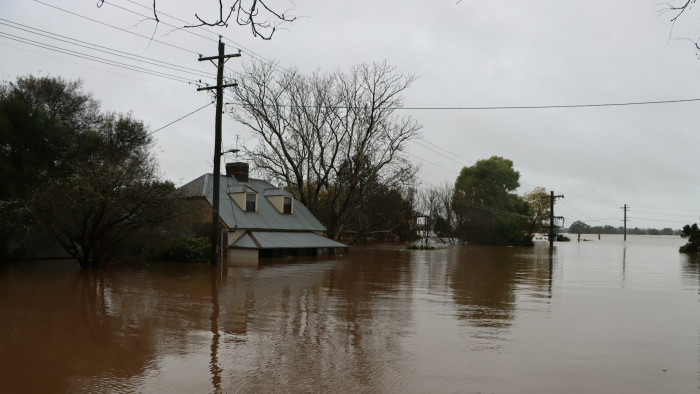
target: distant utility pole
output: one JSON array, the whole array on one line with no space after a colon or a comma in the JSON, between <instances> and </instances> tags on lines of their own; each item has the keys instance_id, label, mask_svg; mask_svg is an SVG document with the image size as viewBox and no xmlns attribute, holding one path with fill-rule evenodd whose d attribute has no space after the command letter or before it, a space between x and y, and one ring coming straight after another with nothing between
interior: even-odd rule
<instances>
[{"instance_id":1,"label":"distant utility pole","mask_svg":"<svg viewBox=\"0 0 700 394\"><path fill-rule=\"evenodd\" d=\"M233 57L240 57L240 53L227 55L224 54L224 44L219 36L218 56L202 57L200 54L199 61L208 61L218 60L217 65L217 81L216 86L200 87L197 91L216 89L216 107L215 130L214 164L213 177L213 201L211 239L211 251L210 262L212 266L216 266L218 261L217 245L219 236L218 234L219 212L220 165L222 133L223 88L228 87L236 87L237 83L223 84L223 76L224 64L227 59Z\"/></svg>"},{"instance_id":2,"label":"distant utility pole","mask_svg":"<svg viewBox=\"0 0 700 394\"><path fill-rule=\"evenodd\" d=\"M550 191L550 219L549 234L549 238L550 248L552 248L554 241L556 237L554 222L555 217L554 214L554 206L555 198L563 198L563 195L557 195L555 196L553 191Z\"/></svg>"},{"instance_id":3,"label":"distant utility pole","mask_svg":"<svg viewBox=\"0 0 700 394\"><path fill-rule=\"evenodd\" d=\"M627 220L628 222L627 216L627 212L630 208L626 203L623 207L619 207L624 211L624 220L623 218L624 226L624 241L626 241L627 229Z\"/></svg>"}]
</instances>

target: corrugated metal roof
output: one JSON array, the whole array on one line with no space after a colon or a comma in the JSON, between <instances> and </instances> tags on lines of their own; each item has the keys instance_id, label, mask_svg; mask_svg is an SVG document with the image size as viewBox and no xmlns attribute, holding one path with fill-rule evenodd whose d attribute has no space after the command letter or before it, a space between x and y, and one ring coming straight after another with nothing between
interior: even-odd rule
<instances>
[{"instance_id":1,"label":"corrugated metal roof","mask_svg":"<svg viewBox=\"0 0 700 394\"><path fill-rule=\"evenodd\" d=\"M206 180L209 178L204 175L195 179L184 185L179 188L187 197L204 197L206 193Z\"/></svg>"},{"instance_id":2,"label":"corrugated metal roof","mask_svg":"<svg viewBox=\"0 0 700 394\"><path fill-rule=\"evenodd\" d=\"M270 189L264 190L264 195L267 196L287 196L291 197L292 195L288 192L282 189L277 188L275 189Z\"/></svg>"},{"instance_id":3,"label":"corrugated metal roof","mask_svg":"<svg viewBox=\"0 0 700 394\"><path fill-rule=\"evenodd\" d=\"M338 242L311 232L283 232L249 231L235 242L231 247L251 249L269 249L292 248L347 248L347 245Z\"/></svg>"},{"instance_id":4,"label":"corrugated metal roof","mask_svg":"<svg viewBox=\"0 0 700 394\"><path fill-rule=\"evenodd\" d=\"M267 181L250 178L248 182L238 182L235 177L229 177L221 175L219 191L219 210L220 216L228 228L233 229L305 231L325 231L325 228L300 201L294 199L293 214L281 214L265 196L280 195L290 195L288 194L277 194L276 190L287 193L283 190L275 187ZM180 187L188 197L203 197L213 206L213 174L206 174ZM265 193L258 193L256 212L245 212L232 200L228 193L231 190L245 190L249 188L258 191L265 191Z\"/></svg>"},{"instance_id":5,"label":"corrugated metal roof","mask_svg":"<svg viewBox=\"0 0 700 394\"><path fill-rule=\"evenodd\" d=\"M236 185L229 187L230 188L226 191L229 193L242 193L246 191L246 187L243 185Z\"/></svg>"}]
</instances>

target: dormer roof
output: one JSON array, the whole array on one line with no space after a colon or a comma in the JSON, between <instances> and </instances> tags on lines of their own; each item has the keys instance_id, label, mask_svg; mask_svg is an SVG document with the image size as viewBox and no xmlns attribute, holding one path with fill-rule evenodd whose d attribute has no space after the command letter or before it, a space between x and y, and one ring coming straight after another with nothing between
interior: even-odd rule
<instances>
[{"instance_id":1,"label":"dormer roof","mask_svg":"<svg viewBox=\"0 0 700 394\"><path fill-rule=\"evenodd\" d=\"M241 193L261 193L266 197L280 196L293 197L290 193L273 185L267 181L249 178L247 182L240 182L233 176L220 175L219 200L219 214L222 220L229 229L240 229L280 231L305 231L324 232L325 228L300 201L294 199L294 210L292 214L281 214L268 199L261 196L257 199L257 210L253 212L244 212L233 200L230 194ZM204 198L209 204L213 206L213 174L204 174L179 188L190 198Z\"/></svg>"}]
</instances>

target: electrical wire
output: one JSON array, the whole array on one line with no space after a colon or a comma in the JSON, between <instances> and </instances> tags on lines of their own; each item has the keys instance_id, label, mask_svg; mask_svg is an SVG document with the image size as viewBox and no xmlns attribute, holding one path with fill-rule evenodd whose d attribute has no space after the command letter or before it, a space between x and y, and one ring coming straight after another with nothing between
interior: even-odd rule
<instances>
[{"instance_id":1,"label":"electrical wire","mask_svg":"<svg viewBox=\"0 0 700 394\"><path fill-rule=\"evenodd\" d=\"M561 105L539 105L501 106L463 107L412 107L404 106L394 107L398 110L520 110L543 109L564 109L587 108L606 107L629 106L647 105L668 104L695 102L699 102L700 98L693 98L689 99L680 99L664 100L644 101L632 102L610 103L579 104Z\"/></svg>"},{"instance_id":2,"label":"electrical wire","mask_svg":"<svg viewBox=\"0 0 700 394\"><path fill-rule=\"evenodd\" d=\"M200 70L183 66L122 51L73 38L50 32L12 21L0 17L0 24L37 35L66 43L88 49L136 61L181 72L193 73L205 78L215 79L214 73L205 73Z\"/></svg>"},{"instance_id":3,"label":"electrical wire","mask_svg":"<svg viewBox=\"0 0 700 394\"><path fill-rule=\"evenodd\" d=\"M700 102L700 98L693 98L689 99L680 99L664 100L648 101L613 103L585 104L558 105L506 106L461 107L433 107L395 106L391 108L387 110L413 110L418 111L422 110L437 111L457 111L480 110L525 110L548 109L566 109L589 108L648 105L669 104ZM364 107L352 106L315 106L312 108L333 109L364 109ZM284 105L274 104L278 107L297 108L305 108L311 106L289 105ZM227 105L238 105L234 103L227 103Z\"/></svg>"},{"instance_id":4,"label":"electrical wire","mask_svg":"<svg viewBox=\"0 0 700 394\"><path fill-rule=\"evenodd\" d=\"M48 55L48 54L30 50L26 48L21 47L8 44L4 42L0 42L0 45L2 45L22 51L40 56L46 57L57 60L63 62L74 64L79 66L93 69L127 78L133 79L141 81L150 83L157 84L171 88L191 92L191 89L185 89L157 81L140 78L135 76L117 72L113 70L109 70L78 62L69 60L62 58Z\"/></svg>"},{"instance_id":5,"label":"electrical wire","mask_svg":"<svg viewBox=\"0 0 700 394\"><path fill-rule=\"evenodd\" d=\"M149 42L154 42L173 48L190 53L195 55L199 55L199 53L179 46L175 45L140 34L125 29L79 14L62 8L39 0L33 0L36 2L44 5L61 11L90 21L96 23L142 38L149 40Z\"/></svg>"},{"instance_id":6,"label":"electrical wire","mask_svg":"<svg viewBox=\"0 0 700 394\"><path fill-rule=\"evenodd\" d=\"M26 44L68 55L109 65L138 72L186 83L196 84L199 82L195 80L186 79L182 77L149 69L99 57L44 43L6 33L0 32L0 36L10 40Z\"/></svg>"},{"instance_id":7,"label":"electrical wire","mask_svg":"<svg viewBox=\"0 0 700 394\"><path fill-rule=\"evenodd\" d=\"M213 101L212 101L197 109L173 121L155 130L148 133L147 135L149 136L154 134L190 116L209 106L215 102Z\"/></svg>"},{"instance_id":8,"label":"electrical wire","mask_svg":"<svg viewBox=\"0 0 700 394\"><path fill-rule=\"evenodd\" d=\"M649 218L641 217L637 217L627 216L628 219L644 220L651 221L659 222L674 223L683 222L680 220L668 220Z\"/></svg>"}]
</instances>

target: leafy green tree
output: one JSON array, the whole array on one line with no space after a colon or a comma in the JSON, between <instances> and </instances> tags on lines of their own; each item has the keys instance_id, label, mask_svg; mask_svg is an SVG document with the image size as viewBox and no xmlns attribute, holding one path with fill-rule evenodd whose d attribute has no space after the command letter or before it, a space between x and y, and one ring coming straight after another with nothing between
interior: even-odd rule
<instances>
[{"instance_id":1,"label":"leafy green tree","mask_svg":"<svg viewBox=\"0 0 700 394\"><path fill-rule=\"evenodd\" d=\"M80 135L98 125L101 121L100 104L91 94L82 91L82 81L68 81L60 77L36 77L30 75L20 78L14 83L10 82L4 89L33 109L40 109L45 111L50 117L66 124L71 134Z\"/></svg>"},{"instance_id":2,"label":"leafy green tree","mask_svg":"<svg viewBox=\"0 0 700 394\"><path fill-rule=\"evenodd\" d=\"M531 236L536 232L541 231L546 224L543 224L543 220L550 216L551 204L551 197L544 187L538 186L523 196L523 198L528 204L529 208L530 222L528 232Z\"/></svg>"},{"instance_id":3,"label":"leafy green tree","mask_svg":"<svg viewBox=\"0 0 700 394\"><path fill-rule=\"evenodd\" d=\"M593 232L591 226L590 226L585 223L581 221L576 221L570 225L569 229L569 233L576 234L589 234Z\"/></svg>"},{"instance_id":4,"label":"leafy green tree","mask_svg":"<svg viewBox=\"0 0 700 394\"><path fill-rule=\"evenodd\" d=\"M689 239L687 243L681 247L679 251L683 253L695 253L700 252L700 230L696 222L692 225L685 225L681 232L681 237L685 239L685 238Z\"/></svg>"},{"instance_id":5,"label":"leafy green tree","mask_svg":"<svg viewBox=\"0 0 700 394\"><path fill-rule=\"evenodd\" d=\"M457 230L460 241L465 243L491 245L532 245L532 239L527 230L528 226L528 203L513 192L519 187L519 172L514 170L512 161L498 156L494 156L486 160L477 161L473 166L463 168L455 183L452 205L457 218Z\"/></svg>"},{"instance_id":6,"label":"leafy green tree","mask_svg":"<svg viewBox=\"0 0 700 394\"><path fill-rule=\"evenodd\" d=\"M95 267L122 252L130 240L142 236L141 230L149 228L154 231L165 222L180 214L180 197L172 183L162 181L158 176L150 150L151 139L143 123L132 118L130 114L99 113L97 102L80 90L80 84L56 78L43 78L25 77L3 88L0 100L0 121L12 125L14 131L24 136L15 138L2 132L2 152L11 164L3 168L1 183L9 186L0 203L4 218L13 218L15 229L20 226L26 234L43 234L47 231L54 235L63 248L85 268ZM33 167L29 174L23 172L28 164ZM47 157L34 157L45 151Z\"/></svg>"},{"instance_id":7,"label":"leafy green tree","mask_svg":"<svg viewBox=\"0 0 700 394\"><path fill-rule=\"evenodd\" d=\"M75 154L75 145L80 139L80 133L95 123L97 103L90 95L80 92L80 82L69 83L59 78L26 76L20 78L14 83L8 83L0 86L0 259L15 258L19 255L28 255L23 249L30 248L32 236L28 229L34 221L27 204L36 190L50 179L65 176L68 172L68 164Z\"/></svg>"},{"instance_id":8,"label":"leafy green tree","mask_svg":"<svg viewBox=\"0 0 700 394\"><path fill-rule=\"evenodd\" d=\"M51 230L65 250L84 267L95 267L119 253L129 237L135 235L138 229L161 222L177 213L173 211L179 197L172 183L163 182L156 176L156 168L147 150L150 140L143 124L127 115L107 114L98 130L89 132L85 136L85 142L77 148L82 152L81 159L72 162L70 176L50 180L42 190L37 192L34 204L40 226Z\"/></svg>"},{"instance_id":9,"label":"leafy green tree","mask_svg":"<svg viewBox=\"0 0 700 394\"><path fill-rule=\"evenodd\" d=\"M26 192L50 177L59 177L66 174L68 163L76 153L74 148L88 130L95 128L100 122L99 102L89 94L82 92L80 81L71 82L55 77L41 77L28 76L18 78L16 82L11 82L0 87L0 160L0 199L26 198Z\"/></svg>"}]
</instances>

